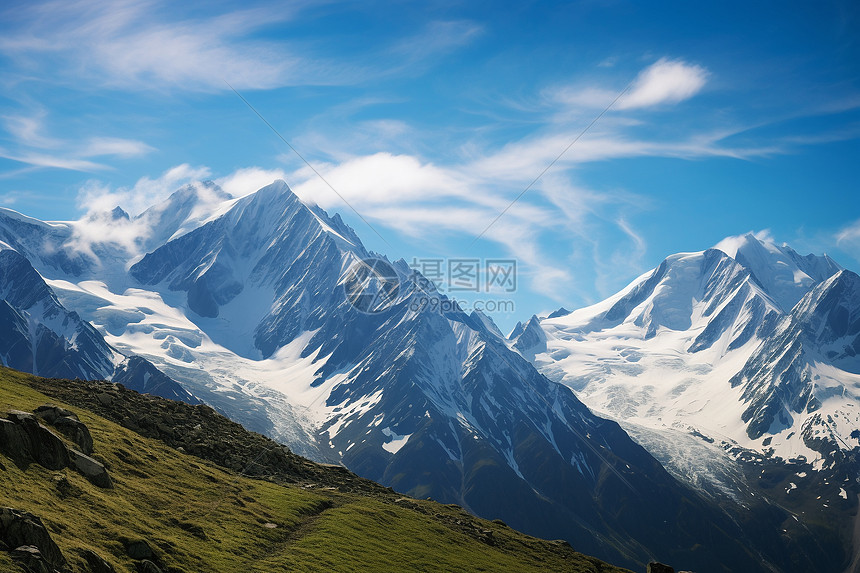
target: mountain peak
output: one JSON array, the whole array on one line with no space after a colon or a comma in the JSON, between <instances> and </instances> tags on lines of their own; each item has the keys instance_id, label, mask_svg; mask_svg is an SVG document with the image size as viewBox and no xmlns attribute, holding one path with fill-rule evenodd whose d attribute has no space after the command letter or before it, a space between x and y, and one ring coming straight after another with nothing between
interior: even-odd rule
<instances>
[{"instance_id":1,"label":"mountain peak","mask_svg":"<svg viewBox=\"0 0 860 573\"><path fill-rule=\"evenodd\" d=\"M546 336L541 326L539 317L533 315L524 325L519 323L509 339L513 343L513 347L522 355L530 361L534 359L535 354L546 350Z\"/></svg>"},{"instance_id":2,"label":"mountain peak","mask_svg":"<svg viewBox=\"0 0 860 573\"><path fill-rule=\"evenodd\" d=\"M766 232L762 232L754 233L751 231L741 235L727 237L718 242L713 248L721 251L733 258L737 258L738 253L746 252L750 252L755 249L769 249L767 248L778 249Z\"/></svg>"},{"instance_id":3,"label":"mountain peak","mask_svg":"<svg viewBox=\"0 0 860 573\"><path fill-rule=\"evenodd\" d=\"M757 283L765 290L784 312L788 312L814 285L826 280L843 268L825 255L821 256L810 254L803 257L786 244L776 245L766 233L761 232L754 234L750 232L744 235L725 238L714 247L731 257L749 271Z\"/></svg>"},{"instance_id":4,"label":"mountain peak","mask_svg":"<svg viewBox=\"0 0 860 573\"><path fill-rule=\"evenodd\" d=\"M280 179L276 179L271 183L259 189L255 192L252 195L260 200L264 200L280 198L284 198L292 200L299 201L298 197L284 180Z\"/></svg>"},{"instance_id":5,"label":"mountain peak","mask_svg":"<svg viewBox=\"0 0 860 573\"><path fill-rule=\"evenodd\" d=\"M130 218L129 214L119 206L116 206L110 213L112 220L129 220Z\"/></svg>"},{"instance_id":6,"label":"mountain peak","mask_svg":"<svg viewBox=\"0 0 860 573\"><path fill-rule=\"evenodd\" d=\"M836 312L839 320L845 322L847 326L852 319L857 320L857 316L860 312L860 276L849 270L842 269L825 281L819 284L802 299L795 309L794 314L799 317L805 317L826 312ZM856 330L860 325L860 323L852 327Z\"/></svg>"},{"instance_id":7,"label":"mountain peak","mask_svg":"<svg viewBox=\"0 0 860 573\"><path fill-rule=\"evenodd\" d=\"M560 307L560 308L554 311L547 316L548 319L556 318L568 315L572 312L564 307Z\"/></svg>"},{"instance_id":8,"label":"mountain peak","mask_svg":"<svg viewBox=\"0 0 860 573\"><path fill-rule=\"evenodd\" d=\"M150 250L170 240L185 234L200 226L223 204L234 198L212 181L203 181L184 185L172 193L166 200L151 207L135 217L136 221L144 222L149 230L145 249Z\"/></svg>"}]
</instances>

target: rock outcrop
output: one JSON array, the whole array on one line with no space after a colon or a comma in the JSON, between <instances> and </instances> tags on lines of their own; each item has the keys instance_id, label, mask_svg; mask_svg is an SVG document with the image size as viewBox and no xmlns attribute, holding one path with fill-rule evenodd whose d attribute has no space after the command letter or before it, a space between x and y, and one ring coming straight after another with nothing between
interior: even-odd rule
<instances>
[{"instance_id":1,"label":"rock outcrop","mask_svg":"<svg viewBox=\"0 0 860 573\"><path fill-rule=\"evenodd\" d=\"M146 437L157 439L182 452L208 460L228 469L252 476L263 477L284 483L312 483L336 488L342 491L388 496L391 491L371 481L357 476L342 466L316 464L291 452L287 447L259 434L251 432L205 405L191 405L129 390L121 384L93 381L33 378L30 382L34 388L58 400L90 411L113 421Z\"/></svg>"},{"instance_id":2,"label":"rock outcrop","mask_svg":"<svg viewBox=\"0 0 860 573\"><path fill-rule=\"evenodd\" d=\"M56 406L44 405L35 409L34 414L41 418L58 431L69 439L76 443L83 454L91 454L93 451L93 440L89 431L86 425L79 421L77 415L70 411Z\"/></svg>"},{"instance_id":3,"label":"rock outcrop","mask_svg":"<svg viewBox=\"0 0 860 573\"><path fill-rule=\"evenodd\" d=\"M104 465L86 454L93 453L93 441L88 428L70 411L54 406L47 405L36 408L36 414L15 410L8 411L5 419L0 419L0 450L22 468L26 468L30 463L36 463L48 469L57 470L72 467L87 478L94 485L104 488L113 488L112 481ZM47 422L80 447L82 451L71 448L57 435L38 421L41 420Z\"/></svg>"},{"instance_id":4,"label":"rock outcrop","mask_svg":"<svg viewBox=\"0 0 860 573\"><path fill-rule=\"evenodd\" d=\"M60 549L53 540L40 518L32 514L11 508L0 508L0 542L11 550L11 556L14 561L25 566L30 571L41 573L68 572L68 564Z\"/></svg>"},{"instance_id":5,"label":"rock outcrop","mask_svg":"<svg viewBox=\"0 0 860 573\"><path fill-rule=\"evenodd\" d=\"M109 489L113 487L112 481L106 469L103 464L84 454L73 449L69 449L69 454L72 466L92 483L99 487Z\"/></svg>"},{"instance_id":6,"label":"rock outcrop","mask_svg":"<svg viewBox=\"0 0 860 573\"><path fill-rule=\"evenodd\" d=\"M24 467L34 462L48 469L58 470L67 467L70 461L66 445L58 436L39 423L37 419L33 414L16 410L7 411L7 418L0 426L0 451L4 452L18 464Z\"/></svg>"},{"instance_id":7,"label":"rock outcrop","mask_svg":"<svg viewBox=\"0 0 860 573\"><path fill-rule=\"evenodd\" d=\"M149 560L144 560L138 563L137 569L139 573L162 573L162 571L156 564Z\"/></svg>"}]
</instances>

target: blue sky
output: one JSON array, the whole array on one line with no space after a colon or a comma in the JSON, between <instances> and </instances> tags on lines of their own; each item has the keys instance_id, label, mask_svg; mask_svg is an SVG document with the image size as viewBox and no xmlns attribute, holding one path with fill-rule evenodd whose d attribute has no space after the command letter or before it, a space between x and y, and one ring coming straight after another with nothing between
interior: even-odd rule
<instances>
[{"instance_id":1,"label":"blue sky","mask_svg":"<svg viewBox=\"0 0 860 573\"><path fill-rule=\"evenodd\" d=\"M563 306L580 307L608 296L671 253L706 249L727 236L754 231L805 252L826 252L849 269L860 270L860 6L855 2L372 2L212 2L178 8L168 2L100 2L4 3L0 22L0 204L41 219L66 220L119 204L134 214L194 178L215 179L231 192L243 194L281 176L304 198L343 215L371 248L393 258L516 257L520 279L515 312L493 316L507 330L517 319ZM376 230L369 229L227 86L239 91ZM476 237L622 92L621 98L477 241Z\"/></svg>"}]
</instances>

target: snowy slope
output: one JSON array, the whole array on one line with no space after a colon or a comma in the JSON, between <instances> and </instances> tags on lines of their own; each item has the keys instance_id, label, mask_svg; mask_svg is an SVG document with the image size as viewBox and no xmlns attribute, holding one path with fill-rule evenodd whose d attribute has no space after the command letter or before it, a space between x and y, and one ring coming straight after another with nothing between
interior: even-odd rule
<instances>
[{"instance_id":1,"label":"snowy slope","mask_svg":"<svg viewBox=\"0 0 860 573\"><path fill-rule=\"evenodd\" d=\"M24 257L6 245L1 245L0 250L0 324L5 332L0 347L3 365L45 376L56 376L90 378L103 378L111 375L117 363L124 358L115 353L92 327L61 305L52 291Z\"/></svg>"},{"instance_id":2,"label":"snowy slope","mask_svg":"<svg viewBox=\"0 0 860 573\"><path fill-rule=\"evenodd\" d=\"M67 310L59 301L54 292L24 257L4 243L0 243L0 362L5 366L47 377L106 379L125 384L129 388L191 403L199 402L192 395L141 357L125 355L107 344L101 334L75 312Z\"/></svg>"},{"instance_id":3,"label":"snowy slope","mask_svg":"<svg viewBox=\"0 0 860 573\"><path fill-rule=\"evenodd\" d=\"M730 382L743 390L744 411L741 417L748 422L747 435L751 438L764 440L790 432L797 432L807 446L816 451L816 458L830 463L841 458L840 452L860 445L860 277L851 271L841 270L810 290L781 322L773 335L758 348L745 366Z\"/></svg>"},{"instance_id":4,"label":"snowy slope","mask_svg":"<svg viewBox=\"0 0 860 573\"><path fill-rule=\"evenodd\" d=\"M539 322L546 338L546 350L533 358L542 373L573 388L590 407L619 421L635 434L638 428L661 432L668 429L789 459L823 460L825 453L803 434L810 419L842 412L834 441L845 440L858 427L855 361L842 347L853 348L854 339L843 340L833 333L813 339L800 333L813 331L818 299L826 296L841 319L844 308L854 309L859 305L857 293L846 285L855 274L842 270L829 257L801 256L787 246L777 246L750 235L728 238L711 250L669 256L658 268L638 278L625 289L597 305ZM827 412L813 413L826 400ZM793 378L789 383L784 374L790 367ZM802 337L805 345L801 359L799 345Z\"/></svg>"}]
</instances>

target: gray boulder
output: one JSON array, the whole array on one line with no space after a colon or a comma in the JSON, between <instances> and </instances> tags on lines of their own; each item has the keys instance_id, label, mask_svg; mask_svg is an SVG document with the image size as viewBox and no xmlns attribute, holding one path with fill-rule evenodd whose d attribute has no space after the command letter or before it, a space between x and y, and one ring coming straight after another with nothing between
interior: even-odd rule
<instances>
[{"instance_id":1,"label":"gray boulder","mask_svg":"<svg viewBox=\"0 0 860 573\"><path fill-rule=\"evenodd\" d=\"M48 469L56 470L64 468L69 465L69 457L67 447L59 437L48 429L34 421L26 420L23 425L29 432L33 441L34 450L33 454L36 462Z\"/></svg>"},{"instance_id":2,"label":"gray boulder","mask_svg":"<svg viewBox=\"0 0 860 573\"><path fill-rule=\"evenodd\" d=\"M20 465L26 465L33 460L48 469L61 469L69 465L69 458L67 448L61 439L47 428L41 425L33 414L12 410L7 413L7 418L16 428L11 427L6 423L0 425L0 449Z\"/></svg>"},{"instance_id":3,"label":"gray boulder","mask_svg":"<svg viewBox=\"0 0 860 573\"><path fill-rule=\"evenodd\" d=\"M98 487L107 488L113 488L113 483L104 465L96 460L74 449L69 449L68 453L72 466L92 483Z\"/></svg>"},{"instance_id":4,"label":"gray boulder","mask_svg":"<svg viewBox=\"0 0 860 573\"><path fill-rule=\"evenodd\" d=\"M659 562L650 562L647 566L646 573L675 573L674 568Z\"/></svg>"},{"instance_id":5,"label":"gray boulder","mask_svg":"<svg viewBox=\"0 0 860 573\"><path fill-rule=\"evenodd\" d=\"M87 426L75 418L67 417L57 417L53 424L58 431L71 440L77 445L84 454L93 454L93 440Z\"/></svg>"},{"instance_id":6,"label":"gray boulder","mask_svg":"<svg viewBox=\"0 0 860 573\"><path fill-rule=\"evenodd\" d=\"M48 564L42 556L40 551L36 546L29 545L27 546L21 546L13 550L10 555L13 561L23 568L28 573L55 573L56 570Z\"/></svg>"},{"instance_id":7,"label":"gray boulder","mask_svg":"<svg viewBox=\"0 0 860 573\"><path fill-rule=\"evenodd\" d=\"M25 465L32 461L32 457L31 453L33 448L32 443L27 433L21 425L7 419L0 419L0 451L10 458L18 465Z\"/></svg>"},{"instance_id":8,"label":"gray boulder","mask_svg":"<svg viewBox=\"0 0 860 573\"><path fill-rule=\"evenodd\" d=\"M104 488L113 488L112 481L104 465L81 451L69 449L59 437L47 428L41 425L35 415L17 410L7 411L7 420L0 419L0 450L24 467L33 460L48 469L57 470L72 466L96 486ZM88 453L92 453L92 439L86 426L79 421L73 413L54 407L42 407L40 413L46 421L53 418L55 426L72 439Z\"/></svg>"},{"instance_id":9,"label":"gray boulder","mask_svg":"<svg viewBox=\"0 0 860 573\"><path fill-rule=\"evenodd\" d=\"M13 409L6 412L6 417L10 420L17 424L23 424L25 420L32 421L37 421L36 416L31 413Z\"/></svg>"},{"instance_id":10,"label":"gray boulder","mask_svg":"<svg viewBox=\"0 0 860 573\"><path fill-rule=\"evenodd\" d=\"M55 569L65 569L68 565L62 553L39 518L32 514L10 508L0 508L0 541L8 547L16 548L29 547L35 548L38 552L38 558L52 567L48 571ZM29 559L28 555L35 556L34 552L28 549L21 551L21 559Z\"/></svg>"},{"instance_id":11,"label":"gray boulder","mask_svg":"<svg viewBox=\"0 0 860 573\"><path fill-rule=\"evenodd\" d=\"M48 424L53 425L58 418L65 417L73 418L77 420L78 418L76 414L61 407L48 404L37 407L34 411L35 415L45 420Z\"/></svg>"},{"instance_id":12,"label":"gray boulder","mask_svg":"<svg viewBox=\"0 0 860 573\"><path fill-rule=\"evenodd\" d=\"M35 409L34 414L42 419L47 423L55 428L66 437L75 442L83 453L90 454L93 452L93 441L90 432L86 425L79 421L78 416L74 413L61 407L49 405L42 405Z\"/></svg>"}]
</instances>

